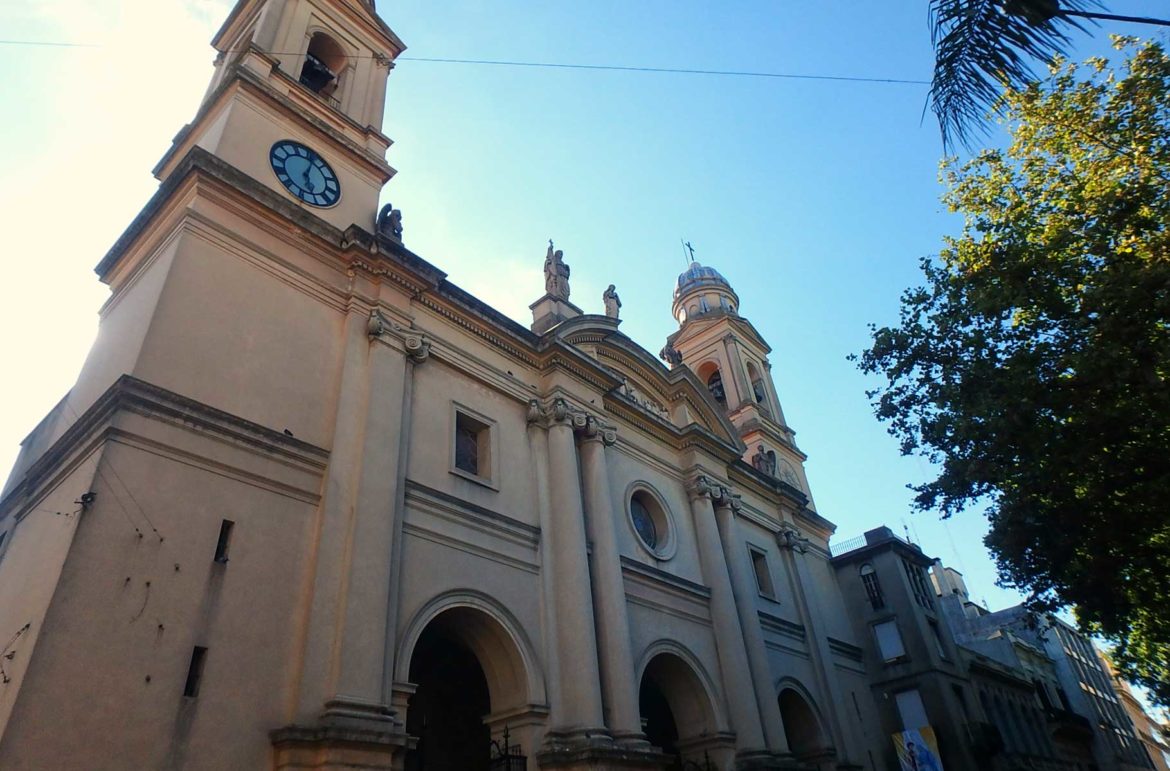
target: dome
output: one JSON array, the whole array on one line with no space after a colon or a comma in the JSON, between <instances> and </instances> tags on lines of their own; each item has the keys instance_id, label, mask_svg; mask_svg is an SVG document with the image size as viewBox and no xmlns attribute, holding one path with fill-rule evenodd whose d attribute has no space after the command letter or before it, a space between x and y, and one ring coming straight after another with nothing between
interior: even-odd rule
<instances>
[{"instance_id":1,"label":"dome","mask_svg":"<svg viewBox=\"0 0 1170 771\"><path fill-rule=\"evenodd\" d=\"M687 270L678 275L674 296L677 298L684 293L693 289L703 287L722 286L731 291L730 284L718 271L710 267L703 266L696 261L691 263Z\"/></svg>"}]
</instances>

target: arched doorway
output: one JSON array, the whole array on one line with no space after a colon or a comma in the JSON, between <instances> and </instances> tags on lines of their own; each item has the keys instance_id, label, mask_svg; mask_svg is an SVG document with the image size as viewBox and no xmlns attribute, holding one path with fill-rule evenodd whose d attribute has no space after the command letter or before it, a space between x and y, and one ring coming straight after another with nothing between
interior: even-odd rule
<instances>
[{"instance_id":1,"label":"arched doorway","mask_svg":"<svg viewBox=\"0 0 1170 771\"><path fill-rule=\"evenodd\" d=\"M466 605L456 605L437 612L431 611L418 621L421 631L407 635L413 642L409 659L408 679L416 686L406 709L406 731L418 741L416 747L405 754L405 771L489 771L493 730L502 731L504 724L489 726L487 718L494 712L519 713L528 702L529 681L525 659L507 629L487 611Z\"/></svg>"},{"instance_id":2,"label":"arched doorway","mask_svg":"<svg viewBox=\"0 0 1170 771\"><path fill-rule=\"evenodd\" d=\"M420 636L410 667L410 679L418 688L409 703L406 732L417 739L416 748L406 754L406 771L488 771L490 732L483 719L491 710L490 695L483 670L474 654L442 625L431 624Z\"/></svg>"},{"instance_id":3,"label":"arched doorway","mask_svg":"<svg viewBox=\"0 0 1170 771\"><path fill-rule=\"evenodd\" d=\"M645 733L650 743L673 757L672 763L666 767L668 771L682 770L684 760L702 760L702 750L696 751L696 741L703 737L712 737L716 732L715 719L706 690L690 664L674 653L662 652L652 657L643 670L639 691L639 707Z\"/></svg>"},{"instance_id":4,"label":"arched doorway","mask_svg":"<svg viewBox=\"0 0 1170 771\"><path fill-rule=\"evenodd\" d=\"M782 688L778 698L782 721L790 751L800 759L811 760L832 751L826 740L818 717L807 699L793 687Z\"/></svg>"}]
</instances>

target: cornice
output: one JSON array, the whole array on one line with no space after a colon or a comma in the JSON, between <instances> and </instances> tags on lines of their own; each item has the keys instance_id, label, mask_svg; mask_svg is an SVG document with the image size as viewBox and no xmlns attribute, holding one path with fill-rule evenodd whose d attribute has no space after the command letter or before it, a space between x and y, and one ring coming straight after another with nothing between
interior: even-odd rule
<instances>
[{"instance_id":1,"label":"cornice","mask_svg":"<svg viewBox=\"0 0 1170 771\"><path fill-rule=\"evenodd\" d=\"M207 433L236 444L250 447L257 453L278 461L319 473L324 471L329 455L327 450L128 375L122 375L26 470L22 478L0 501L0 513L19 507L20 502L33 499L58 467L77 450L94 441L104 432L114 431L110 424L117 413L125 411L133 412L149 418L163 420Z\"/></svg>"}]
</instances>

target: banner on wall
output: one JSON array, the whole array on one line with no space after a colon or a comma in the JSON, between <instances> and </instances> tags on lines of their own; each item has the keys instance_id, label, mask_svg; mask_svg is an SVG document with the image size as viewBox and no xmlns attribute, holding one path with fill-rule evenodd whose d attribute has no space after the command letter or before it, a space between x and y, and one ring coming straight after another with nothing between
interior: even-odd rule
<instances>
[{"instance_id":1,"label":"banner on wall","mask_svg":"<svg viewBox=\"0 0 1170 771\"><path fill-rule=\"evenodd\" d=\"M916 729L909 729L892 735L899 761L901 771L943 771L943 767L940 759L937 742L933 729L929 725Z\"/></svg>"}]
</instances>

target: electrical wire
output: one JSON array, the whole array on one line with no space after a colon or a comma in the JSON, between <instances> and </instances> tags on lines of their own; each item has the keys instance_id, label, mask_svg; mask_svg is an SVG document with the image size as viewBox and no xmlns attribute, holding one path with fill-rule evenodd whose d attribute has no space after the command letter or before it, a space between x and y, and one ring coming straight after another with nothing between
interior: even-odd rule
<instances>
[{"instance_id":1,"label":"electrical wire","mask_svg":"<svg viewBox=\"0 0 1170 771\"><path fill-rule=\"evenodd\" d=\"M602 64L435 57L402 56L393 61L523 68L624 72L655 74L672 74L779 79L807 80L901 85L930 85L930 81L911 79L805 74L744 70L731 70ZM77 48L103 48L101 44L46 41L0 40L0 45L35 46ZM301 56L304 52L265 52L272 56ZM362 58L385 59L381 54L356 54L348 58ZM224 53L239 53L241 49L229 49Z\"/></svg>"}]
</instances>

